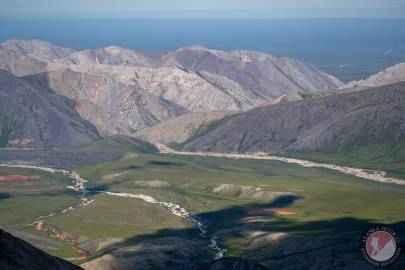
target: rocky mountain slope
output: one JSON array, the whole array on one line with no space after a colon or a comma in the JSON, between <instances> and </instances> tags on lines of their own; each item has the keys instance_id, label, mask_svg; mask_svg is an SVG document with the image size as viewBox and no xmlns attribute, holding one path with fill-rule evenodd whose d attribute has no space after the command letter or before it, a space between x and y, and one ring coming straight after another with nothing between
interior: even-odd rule
<instances>
[{"instance_id":1,"label":"rocky mountain slope","mask_svg":"<svg viewBox=\"0 0 405 270\"><path fill-rule=\"evenodd\" d=\"M184 70L176 67L157 68L157 69L141 67L129 67L105 65L70 65L69 68L78 72L107 77L122 83L136 86L153 95L173 102L193 112L201 112L223 110L247 110L262 104L265 100L231 80L226 78L204 72L200 73L190 72Z\"/></svg>"},{"instance_id":2,"label":"rocky mountain slope","mask_svg":"<svg viewBox=\"0 0 405 270\"><path fill-rule=\"evenodd\" d=\"M374 87L386 85L400 82L405 81L405 63L400 63L396 65L388 68L375 74L364 80L350 82L342 88L347 88L364 89L370 87Z\"/></svg>"},{"instance_id":3,"label":"rocky mountain slope","mask_svg":"<svg viewBox=\"0 0 405 270\"><path fill-rule=\"evenodd\" d=\"M71 147L100 138L96 128L79 116L74 109L72 104L68 99L64 98L49 90L32 86L21 79L4 70L0 70L0 146L5 147L28 148L58 148Z\"/></svg>"},{"instance_id":4,"label":"rocky mountain slope","mask_svg":"<svg viewBox=\"0 0 405 270\"><path fill-rule=\"evenodd\" d=\"M74 101L76 111L80 114L80 116L90 122L105 136L116 135L130 135L141 129L155 125L161 122L187 112L187 109L169 101L150 94L135 86L123 84L103 76L97 76L84 73L75 72L68 69L60 69L55 71L35 75L23 78L29 83L36 86L51 90Z\"/></svg>"},{"instance_id":5,"label":"rocky mountain slope","mask_svg":"<svg viewBox=\"0 0 405 270\"><path fill-rule=\"evenodd\" d=\"M324 97L304 100L283 104L261 107L235 116L215 129L185 145L184 150L193 150L224 152L248 152L263 151L271 153L302 152L314 151L333 152L347 150L375 143L382 144L394 144L405 140L405 82L357 92L332 95Z\"/></svg>"},{"instance_id":6,"label":"rocky mountain slope","mask_svg":"<svg viewBox=\"0 0 405 270\"><path fill-rule=\"evenodd\" d=\"M0 269L5 270L12 270L16 269L23 270L81 270L82 268L61 259L52 256L38 249L26 242L0 229Z\"/></svg>"},{"instance_id":7,"label":"rocky mountain slope","mask_svg":"<svg viewBox=\"0 0 405 270\"><path fill-rule=\"evenodd\" d=\"M96 72L112 73L115 78L127 83L137 81L150 91L176 102L183 102L181 105L195 111L201 111L205 108L196 110L192 104L188 105L184 103L184 93L180 94L183 99L179 98L173 99L186 89L189 90L186 98L192 102L198 101L207 103L228 102L228 107L215 105L214 110L233 109L245 110L285 94L295 98L299 92L309 92L321 90L330 91L342 86L341 82L332 76L322 72L314 67L294 59L284 58L277 58L264 53L245 51L235 51L227 52L207 49L200 46L195 46L179 49L173 52L161 53L142 53L115 46L105 48L76 52L56 62L68 65L76 65L73 70L95 73L94 66L98 67ZM197 89L203 89L206 94L202 100ZM102 70L99 65L116 66L115 71L112 67ZM144 67L137 70L127 68L131 67ZM212 100L204 100L209 96ZM122 73L126 75L116 75ZM211 93L215 93L214 97Z\"/></svg>"},{"instance_id":8,"label":"rocky mountain slope","mask_svg":"<svg viewBox=\"0 0 405 270\"><path fill-rule=\"evenodd\" d=\"M178 65L186 69L197 71L204 71L224 76L240 84L244 87L253 91L259 95L272 99L286 93L294 95L298 92L309 92L316 89L329 90L334 90L343 83L333 77L324 73L312 66L295 59L285 58L277 58L271 55L259 52L245 51L235 51L227 52L207 49L200 46L194 46L187 48L181 48L175 52L166 54L162 57L161 64L167 66Z\"/></svg>"},{"instance_id":9,"label":"rocky mountain slope","mask_svg":"<svg viewBox=\"0 0 405 270\"><path fill-rule=\"evenodd\" d=\"M50 43L45 41L39 40L25 40L13 38L1 43L1 47L6 50L17 52L27 55L39 60L46 61L51 61L62 58L74 53L74 50L69 48L64 48Z\"/></svg>"},{"instance_id":10,"label":"rocky mountain slope","mask_svg":"<svg viewBox=\"0 0 405 270\"><path fill-rule=\"evenodd\" d=\"M63 48L44 41L36 40L23 40L12 38L0 44L0 68L8 71L18 76L22 76L34 74L47 71L52 69L50 62L67 56L74 52L72 49Z\"/></svg>"},{"instance_id":11,"label":"rocky mountain slope","mask_svg":"<svg viewBox=\"0 0 405 270\"><path fill-rule=\"evenodd\" d=\"M77 52L59 60L60 63L67 64L103 64L123 66L137 66L158 68L161 67L179 67L189 71L200 72L204 71L213 74L225 77L237 83L243 87L266 99L271 99L286 93L294 95L298 92L309 92L313 90L333 90L344 84L332 76L324 73L312 66L294 59L284 58L277 58L264 53L245 51L235 51L227 52L215 50L210 50L200 46L194 46L186 48L181 48L173 52L161 53L143 53L114 46L106 48Z\"/></svg>"},{"instance_id":12,"label":"rocky mountain slope","mask_svg":"<svg viewBox=\"0 0 405 270\"><path fill-rule=\"evenodd\" d=\"M54 92L70 100L79 116L94 125L102 136L119 135L131 135L189 112L203 113L217 111L228 111L235 112L246 111L278 100L280 96L285 100L293 100L300 93L310 93L321 90L332 91L343 85L337 79L309 65L294 59L274 57L264 53L245 51L235 51L227 52L207 49L200 46L181 48L173 52L151 53L143 53L116 46L77 52L42 41L11 39L0 44L0 66L17 76L24 77L25 82L37 89L43 89L48 93ZM182 119L187 125L175 121L170 124L180 125L187 136L197 133L217 117L205 116L200 119L186 118ZM30 146L34 147L45 147L64 146L60 143L49 143ZM65 146L69 146L88 141L80 137L75 143L73 138ZM50 134L61 127L53 126L46 130ZM169 141L173 141L173 136L180 133L174 130ZM182 136L174 142L185 142ZM154 139L160 136L152 131Z\"/></svg>"},{"instance_id":13,"label":"rocky mountain slope","mask_svg":"<svg viewBox=\"0 0 405 270\"><path fill-rule=\"evenodd\" d=\"M104 48L90 49L77 52L71 54L65 57L58 60L57 62L62 63L68 65L78 65L99 64L121 66L142 66L146 67L150 66L149 60L146 56L141 53L132 50L117 46L109 46Z\"/></svg>"},{"instance_id":14,"label":"rocky mountain slope","mask_svg":"<svg viewBox=\"0 0 405 270\"><path fill-rule=\"evenodd\" d=\"M48 71L48 64L44 62L38 60L30 56L23 54L17 52L17 53L3 49L0 44L0 69L2 69L10 72L17 76L23 76Z\"/></svg>"}]
</instances>

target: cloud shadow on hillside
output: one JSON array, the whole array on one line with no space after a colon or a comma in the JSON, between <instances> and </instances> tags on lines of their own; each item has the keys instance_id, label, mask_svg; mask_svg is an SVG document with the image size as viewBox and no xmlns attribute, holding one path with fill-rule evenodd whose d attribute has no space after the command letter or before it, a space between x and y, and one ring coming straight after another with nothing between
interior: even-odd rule
<instances>
[{"instance_id":1,"label":"cloud shadow on hillside","mask_svg":"<svg viewBox=\"0 0 405 270\"><path fill-rule=\"evenodd\" d=\"M12 197L12 195L8 193L0 192L0 200L8 199Z\"/></svg>"},{"instance_id":2,"label":"cloud shadow on hillside","mask_svg":"<svg viewBox=\"0 0 405 270\"><path fill-rule=\"evenodd\" d=\"M234 206L219 210L200 213L197 217L206 221L210 234L214 231L219 232L219 247L224 247L223 243L230 241L234 243L236 238L240 240L240 247L243 252L243 257L257 261L272 269L306 269L317 265L323 269L337 269L347 267L351 269L374 269L363 259L359 249L359 239L364 232L374 225L371 221L349 217L327 220L301 222L286 218L269 215L265 216L255 216L249 213L250 209L261 210L286 207L292 204L297 199L287 195L271 203L263 204L256 203L243 206ZM109 253L120 258L135 257L140 260L146 254L148 258L163 258L162 267L166 269L195 269L197 264L209 261L213 258L213 252L208 248L209 240L198 236L198 228L188 228L186 229L162 229L153 234L134 236L114 245L98 254L97 256ZM184 256L187 252L180 247L170 246L174 242L192 241L194 246L199 251L193 256ZM399 233L401 238L405 240L405 222L400 222L390 226ZM405 269L405 259L403 255L390 269ZM280 241L266 240L266 235L271 239L271 233L286 233ZM264 237L256 236L249 238L245 232L263 232ZM143 249L131 249L135 244L146 248ZM254 218L247 222L248 217Z\"/></svg>"}]
</instances>

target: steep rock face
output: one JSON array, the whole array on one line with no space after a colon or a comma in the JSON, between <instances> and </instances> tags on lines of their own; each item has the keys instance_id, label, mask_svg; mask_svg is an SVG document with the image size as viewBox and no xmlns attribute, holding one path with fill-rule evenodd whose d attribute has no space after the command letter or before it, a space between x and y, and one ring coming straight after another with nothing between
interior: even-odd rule
<instances>
[{"instance_id":1,"label":"steep rock face","mask_svg":"<svg viewBox=\"0 0 405 270\"><path fill-rule=\"evenodd\" d=\"M82 268L56 257L54 257L34 247L28 243L0 229L0 269L5 270L12 270L16 269L23 270L82 270Z\"/></svg>"},{"instance_id":2,"label":"steep rock face","mask_svg":"<svg viewBox=\"0 0 405 270\"><path fill-rule=\"evenodd\" d=\"M38 40L25 40L13 38L1 43L2 48L10 51L19 52L22 54L28 55L39 60L46 61L52 61L61 58L66 57L74 52L74 49L64 48L44 41Z\"/></svg>"},{"instance_id":3,"label":"steep rock face","mask_svg":"<svg viewBox=\"0 0 405 270\"><path fill-rule=\"evenodd\" d=\"M331 75L325 73L321 71L313 66L300 61L295 59L283 57L282 58L278 58L274 61L279 68L283 71L283 73L293 80L301 87L306 91L303 92L313 92L310 90L322 90L326 91L335 90L337 87L342 85L341 81Z\"/></svg>"},{"instance_id":4,"label":"steep rock face","mask_svg":"<svg viewBox=\"0 0 405 270\"><path fill-rule=\"evenodd\" d=\"M82 119L75 111L71 102L67 99L57 95L53 92L43 88L30 85L23 80L1 69L0 72L0 147L29 148L59 148L70 147L85 143L95 139L100 138L96 129L88 122Z\"/></svg>"},{"instance_id":5,"label":"steep rock face","mask_svg":"<svg viewBox=\"0 0 405 270\"><path fill-rule=\"evenodd\" d=\"M264 53L245 51L235 51L227 52L207 49L200 46L196 46L179 49L173 52L163 53L142 53L114 46L100 49L78 52L71 55L60 60L61 63L70 64L105 64L123 66L139 66L156 68L165 67L177 67L196 72L204 71L216 75L225 77L252 91L258 95L266 99L271 99L286 93L295 94L298 92L308 92L314 90L334 90L344 84L332 76L326 74L312 66L294 59L282 58L277 58Z\"/></svg>"},{"instance_id":6,"label":"steep rock face","mask_svg":"<svg viewBox=\"0 0 405 270\"><path fill-rule=\"evenodd\" d=\"M300 152L314 151L333 152L354 148L375 143L395 143L405 140L405 82L372 89L350 93L331 95L326 97L310 99L283 104L261 107L235 116L215 129L187 144L184 150L194 150L224 152L250 152L263 151L271 153Z\"/></svg>"},{"instance_id":7,"label":"steep rock face","mask_svg":"<svg viewBox=\"0 0 405 270\"><path fill-rule=\"evenodd\" d=\"M102 64L106 65L129 66L149 66L149 62L147 58L142 54L135 51L117 46L110 46L108 47L102 48L82 51L70 54L61 59L57 62L69 65L74 64L74 65L87 64Z\"/></svg>"},{"instance_id":8,"label":"steep rock face","mask_svg":"<svg viewBox=\"0 0 405 270\"><path fill-rule=\"evenodd\" d=\"M226 78L204 72L200 73L188 72L176 67L158 68L158 69L139 67L126 67L106 65L70 65L69 68L78 72L83 72L94 75L107 77L125 84L134 85L155 96L160 97L178 104L192 112L200 112L226 110L232 111L241 110L247 110L262 104L265 100L234 82Z\"/></svg>"},{"instance_id":9,"label":"steep rock face","mask_svg":"<svg viewBox=\"0 0 405 270\"><path fill-rule=\"evenodd\" d=\"M145 129L135 134L134 136L144 140L156 143L170 144L174 143L178 144L183 143L200 133L205 131L212 123L232 114L231 112L201 112L197 113L191 113L179 116L150 128Z\"/></svg>"},{"instance_id":10,"label":"steep rock face","mask_svg":"<svg viewBox=\"0 0 405 270\"><path fill-rule=\"evenodd\" d=\"M179 49L175 52L164 55L160 61L159 65L170 66L177 65L189 70L198 71L205 71L210 73L224 76L234 81L261 96L271 99L286 93L294 94L298 92L304 92L314 90L333 90L342 85L340 81L333 77L324 73L310 65L301 62L297 60L285 58L276 58L270 55L263 53L247 51L236 51L226 52L206 49L199 46Z\"/></svg>"},{"instance_id":11,"label":"steep rock face","mask_svg":"<svg viewBox=\"0 0 405 270\"><path fill-rule=\"evenodd\" d=\"M141 129L155 125L161 122L187 112L184 108L171 102L149 94L134 86L122 84L106 77L90 75L85 73L79 73L66 69L30 76L25 78L25 80L37 86L51 89L60 95L67 97L75 102L75 109L82 117L90 122L104 135L114 135L119 134L130 135Z\"/></svg>"},{"instance_id":12,"label":"steep rock face","mask_svg":"<svg viewBox=\"0 0 405 270\"><path fill-rule=\"evenodd\" d=\"M400 63L396 65L388 68L375 74L364 80L350 82L342 88L349 88L362 89L370 87L374 87L386 85L400 82L405 81L405 63Z\"/></svg>"},{"instance_id":13,"label":"steep rock face","mask_svg":"<svg viewBox=\"0 0 405 270\"><path fill-rule=\"evenodd\" d=\"M248 90L242 86L240 84L221 75L213 74L208 72L202 71L198 71L197 74L202 78L230 97L232 98L238 109L242 111L257 107L262 105L268 103L268 99L264 98L252 91Z\"/></svg>"},{"instance_id":14,"label":"steep rock face","mask_svg":"<svg viewBox=\"0 0 405 270\"><path fill-rule=\"evenodd\" d=\"M17 76L22 76L29 75L37 73L44 72L48 69L48 64L27 55L16 52L18 53L12 51L6 50L0 45L0 69L2 69L12 73Z\"/></svg>"}]
</instances>

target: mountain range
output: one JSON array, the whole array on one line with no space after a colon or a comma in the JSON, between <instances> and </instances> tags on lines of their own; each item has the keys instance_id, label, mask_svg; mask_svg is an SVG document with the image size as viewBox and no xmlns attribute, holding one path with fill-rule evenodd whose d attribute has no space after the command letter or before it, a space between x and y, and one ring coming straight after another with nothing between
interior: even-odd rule
<instances>
[{"instance_id":1,"label":"mountain range","mask_svg":"<svg viewBox=\"0 0 405 270\"><path fill-rule=\"evenodd\" d=\"M53 254L73 261L85 269L126 269L241 270L322 268L369 269L357 248L360 232L377 222L390 222L401 235L404 230L400 208L403 186L358 179L347 173L354 170L383 177L405 177L405 63L400 63L363 80L345 84L311 65L295 59L275 57L261 52L211 50L198 45L169 52L141 52L116 46L80 51L64 48L39 40L10 39L0 44L0 147L2 155L2 191L0 197L4 211L2 227L16 236L0 230L0 269L82 269L31 246L29 242ZM302 157L301 165L317 158L323 163L338 164L342 155L344 165L366 169L342 168L336 171L326 170L329 166L300 168L296 165L278 161ZM220 153L249 153L253 155L226 155ZM371 210L363 211L377 199Z\"/></svg>"},{"instance_id":2,"label":"mountain range","mask_svg":"<svg viewBox=\"0 0 405 270\"><path fill-rule=\"evenodd\" d=\"M266 99L274 98L285 93L295 93L301 91L310 91L314 89L331 90L343 85L340 81L330 75L326 74L312 66L294 59L284 58L277 58L264 53L245 51L235 51L227 52L207 49L201 46L195 46L179 49L174 52L160 53L142 53L115 46L110 47L73 53L57 62L68 64L82 65L85 64L103 64L119 66L135 66L159 68L164 67L180 68L186 71L198 73L203 71L212 74L225 77L237 83L247 90L252 92Z\"/></svg>"},{"instance_id":3,"label":"mountain range","mask_svg":"<svg viewBox=\"0 0 405 270\"><path fill-rule=\"evenodd\" d=\"M96 76L86 73L80 73L67 69L61 69L49 72L24 77L24 80L30 84L43 89L48 89L73 101L75 109L82 117L90 122L105 136L118 135L129 135L141 129L151 126L179 115L188 112L188 110L168 100L160 98L142 90L135 86L121 83L104 76Z\"/></svg>"},{"instance_id":4,"label":"mountain range","mask_svg":"<svg viewBox=\"0 0 405 270\"><path fill-rule=\"evenodd\" d=\"M365 130L364 121L373 127L380 123L391 123L395 139L402 138L402 84L384 86L405 80L405 64L399 64L361 81L344 84L332 76L296 59L279 58L264 53L240 50L228 52L208 49L201 46L183 48L170 52L141 52L116 46L80 51L76 51L38 40L22 40L13 38L0 44L0 68L4 70L0 74L0 93L7 98L1 99L2 116L0 142L2 147L35 148L63 148L75 146L103 137L118 135L133 136L155 142L185 144L184 149L227 151L243 151L264 150L272 152L313 151L323 149L340 149L359 136ZM368 130L366 138L378 141L384 124L377 128ZM366 89L376 86L382 86L373 90ZM375 114L371 120L368 114Z\"/></svg>"}]
</instances>

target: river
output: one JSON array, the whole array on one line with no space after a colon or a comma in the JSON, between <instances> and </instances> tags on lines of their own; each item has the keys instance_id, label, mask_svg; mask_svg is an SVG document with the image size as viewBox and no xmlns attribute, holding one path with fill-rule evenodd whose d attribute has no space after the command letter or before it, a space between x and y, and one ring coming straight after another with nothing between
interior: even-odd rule
<instances>
[{"instance_id":1,"label":"river","mask_svg":"<svg viewBox=\"0 0 405 270\"><path fill-rule=\"evenodd\" d=\"M373 170L359 168L342 166L332 164L322 163L292 158L263 154L250 154L228 153L204 152L193 152L177 151L170 148L165 145L161 144L156 144L157 148L158 148L160 153L168 154L192 156L215 157L238 159L270 160L283 162L291 164L295 164L304 167L310 167L323 168L369 180L386 183L401 185L405 185L405 180L403 179L388 176L388 172Z\"/></svg>"},{"instance_id":2,"label":"river","mask_svg":"<svg viewBox=\"0 0 405 270\"><path fill-rule=\"evenodd\" d=\"M65 232L49 227L45 226L46 219L56 215L57 214L63 214L77 209L77 208L86 206L95 201L87 198L86 195L90 193L96 193L105 194L111 196L115 196L129 198L140 199L148 203L159 205L164 207L169 210L172 214L182 218L196 225L199 231L199 236L203 238L207 238L209 241L208 247L212 249L215 253L215 259L218 259L224 256L227 251L227 249L219 247L216 235L210 235L207 229L207 224L195 214L187 210L180 205L174 203L156 200L156 199L148 195L119 192L101 191L89 191L86 187L87 180L74 171L65 170L53 168L32 166L30 165L18 165L0 164L0 166L5 167L31 169L44 171L50 173L59 173L72 179L72 184L66 187L79 193L80 199L79 204L66 208L59 212L51 213L45 216L38 217L32 224L37 230L45 231L50 235L72 245L80 256L77 258L70 258L70 260L85 259L88 254L83 250L77 247L75 240L69 238Z\"/></svg>"}]
</instances>

